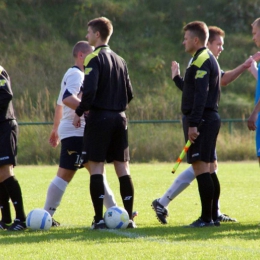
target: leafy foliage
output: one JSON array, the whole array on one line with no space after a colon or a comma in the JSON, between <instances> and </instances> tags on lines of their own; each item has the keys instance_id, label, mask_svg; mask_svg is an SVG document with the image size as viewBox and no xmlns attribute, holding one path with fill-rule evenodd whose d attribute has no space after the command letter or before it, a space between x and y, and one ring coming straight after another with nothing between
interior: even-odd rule
<instances>
[{"instance_id":1,"label":"leafy foliage","mask_svg":"<svg viewBox=\"0 0 260 260\"><path fill-rule=\"evenodd\" d=\"M171 60L179 61L182 75L190 58L184 51L182 44L183 33L182 28L185 24L193 20L203 20L209 25L218 25L226 31L225 50L220 56L219 61L223 70L232 69L240 64L250 55L257 51L251 38L251 24L260 12L260 7L256 1L250 0L210 1L206 0L196 1L184 0L180 1L130 0L76 0L72 1L68 0L0 0L1 19L0 24L0 50L1 54L0 62L7 70L11 76L15 107L18 121L52 121L54 108L59 91L61 78L65 72L73 63L71 52L73 45L80 40L84 40L87 32L87 21L99 16L105 16L112 20L114 28L114 33L111 38L110 43L111 48L124 58L127 62L135 94L135 98L130 105L128 112L129 120L168 120L181 118L180 106L181 100L181 93L174 85L171 79ZM240 78L226 88L223 88L220 106L220 113L222 118L246 118L252 109L254 96L255 82L252 76L245 72ZM163 158L168 161L168 156Z\"/></svg>"},{"instance_id":2,"label":"leafy foliage","mask_svg":"<svg viewBox=\"0 0 260 260\"><path fill-rule=\"evenodd\" d=\"M245 60L248 56L256 51L250 36L250 24L256 18L252 16L260 9L255 1L239 1L233 0L228 3L223 0L210 2L203 0L199 3L186 0L180 1L131 0L127 1L85 0L68 1L64 0L16 0L10 1L0 0L0 6L2 18L0 22L0 34L1 38L0 49L2 55L0 60L9 72L12 78L16 106L20 109L18 99L22 98L25 88L28 92L32 105L36 107L37 97L40 91L42 96L47 87L50 95L48 111L52 111L59 89L60 80L67 67L72 66L71 49L76 41L84 39L87 29L86 25L89 20L98 16L106 16L112 20L114 27L114 34L111 39L110 45L117 52L124 57L128 64L135 93L134 109L130 108L129 113L132 119L139 119L139 114L146 114L145 119L171 119L178 118L180 103L180 94L171 81L170 66L172 60L177 60L180 64L183 73L190 56L185 54L182 45L182 29L183 25L193 20L203 20L210 25L214 24L223 28L227 33L227 50L221 55L220 62L223 69L233 68ZM243 107L244 92L239 79L235 84L235 99L240 99ZM254 81L253 77L248 77L247 84L250 90L246 96L253 95ZM144 106L149 106L150 99L157 105L148 111L137 113ZM231 114L236 117L241 117L241 110L235 108ZM168 113L161 112L161 103ZM226 117L230 114L225 114L223 109L222 117ZM221 102L224 108L225 103Z\"/></svg>"}]
</instances>

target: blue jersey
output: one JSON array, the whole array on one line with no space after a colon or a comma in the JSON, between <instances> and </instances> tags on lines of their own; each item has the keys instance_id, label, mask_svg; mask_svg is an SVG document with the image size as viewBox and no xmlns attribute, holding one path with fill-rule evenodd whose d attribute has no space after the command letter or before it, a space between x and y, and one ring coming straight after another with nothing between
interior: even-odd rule
<instances>
[{"instance_id":1,"label":"blue jersey","mask_svg":"<svg viewBox=\"0 0 260 260\"><path fill-rule=\"evenodd\" d=\"M256 122L257 129L256 130L256 134L255 139L256 137L256 153L259 158L260 156L260 120L259 116L260 118L260 113L258 113L258 118ZM255 97L255 104L257 103L260 97L260 62L258 65L258 79L256 84Z\"/></svg>"},{"instance_id":2,"label":"blue jersey","mask_svg":"<svg viewBox=\"0 0 260 260\"><path fill-rule=\"evenodd\" d=\"M256 105L260 97L260 62L258 65L258 78L256 86L255 95L255 103Z\"/></svg>"}]
</instances>

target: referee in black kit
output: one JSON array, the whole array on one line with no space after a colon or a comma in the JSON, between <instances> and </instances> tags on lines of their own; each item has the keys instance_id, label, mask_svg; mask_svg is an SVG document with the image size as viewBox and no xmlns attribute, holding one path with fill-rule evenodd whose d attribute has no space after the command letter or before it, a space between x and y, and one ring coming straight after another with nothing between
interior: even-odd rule
<instances>
[{"instance_id":1,"label":"referee in black kit","mask_svg":"<svg viewBox=\"0 0 260 260\"><path fill-rule=\"evenodd\" d=\"M220 97L220 86L221 72L217 61L213 55L206 47L209 35L208 26L203 22L199 21L195 21L187 24L184 28L184 39L183 43L186 52L191 54L193 58L185 74L184 81L178 75L173 79L178 87L182 81L182 112L184 115L183 125L186 142L188 139L193 143L187 154L188 163L192 164L193 169L197 180L201 203L202 208L200 217L188 226L190 227L202 227L219 226L220 222L214 222L217 218L218 201L220 189L220 185L217 176L212 180L210 173L214 171L211 166L215 159L214 155L216 147L216 143L221 121L218 112L218 105Z\"/></svg>"},{"instance_id":2,"label":"referee in black kit","mask_svg":"<svg viewBox=\"0 0 260 260\"><path fill-rule=\"evenodd\" d=\"M86 122L84 136L82 155L81 159L83 164L88 170L90 174L90 191L95 213L91 229L105 229L106 227L103 218L103 207L104 187L103 182L104 162L113 162L120 185L120 192L124 206L130 217L128 228L135 228L136 226L132 219L133 204L134 198L134 189L130 174L129 163L129 154L127 124L127 119L124 111L133 97L133 92L126 63L123 59L110 49L108 45L109 39L113 32L113 27L111 21L104 17L99 17L88 22L88 32L86 37L90 45L95 47L94 52L86 57L84 64L85 68L85 76L82 99L76 110L73 125L79 127L81 115L86 112Z\"/></svg>"},{"instance_id":3,"label":"referee in black kit","mask_svg":"<svg viewBox=\"0 0 260 260\"><path fill-rule=\"evenodd\" d=\"M26 215L24 210L24 206L21 187L14 173L14 168L17 163L18 137L18 126L13 107L13 95L10 78L6 70L0 65L0 208L2 217L0 221L0 230L15 231L22 231L26 229ZM11 209L8 201L11 200L14 207L16 217L12 223Z\"/></svg>"}]
</instances>

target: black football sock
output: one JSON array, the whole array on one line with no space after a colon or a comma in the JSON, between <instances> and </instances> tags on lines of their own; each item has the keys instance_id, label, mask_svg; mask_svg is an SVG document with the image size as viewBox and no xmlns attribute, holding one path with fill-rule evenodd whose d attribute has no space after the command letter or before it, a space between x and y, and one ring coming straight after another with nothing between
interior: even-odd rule
<instances>
[{"instance_id":1,"label":"black football sock","mask_svg":"<svg viewBox=\"0 0 260 260\"><path fill-rule=\"evenodd\" d=\"M212 219L212 204L214 192L214 185L211 177L209 172L208 172L197 176L196 178L198 183L198 187L201 201L202 211L201 216L202 220L206 222L210 222Z\"/></svg>"},{"instance_id":2,"label":"black football sock","mask_svg":"<svg viewBox=\"0 0 260 260\"><path fill-rule=\"evenodd\" d=\"M25 221L26 217L24 210L23 200L22 195L21 188L18 181L15 177L16 176L11 176L3 182L10 197L12 202L15 209L16 215L16 219L18 219L21 221Z\"/></svg>"},{"instance_id":3,"label":"black football sock","mask_svg":"<svg viewBox=\"0 0 260 260\"><path fill-rule=\"evenodd\" d=\"M95 174L90 176L90 193L94 209L95 213L95 217L94 218L96 223L103 219L103 208L104 190L103 175L101 174Z\"/></svg>"},{"instance_id":4,"label":"black football sock","mask_svg":"<svg viewBox=\"0 0 260 260\"><path fill-rule=\"evenodd\" d=\"M210 173L214 186L214 192L212 208L212 217L215 222L216 218L217 220L218 214L219 205L218 207L219 202L218 204L220 193L220 185L216 172L215 172L211 174Z\"/></svg>"},{"instance_id":5,"label":"black football sock","mask_svg":"<svg viewBox=\"0 0 260 260\"><path fill-rule=\"evenodd\" d=\"M119 177L120 188L120 192L123 202L125 210L128 212L130 220L131 218L132 220L132 216L134 197L134 189L131 177L130 175L124 175L126 176Z\"/></svg>"},{"instance_id":6,"label":"black football sock","mask_svg":"<svg viewBox=\"0 0 260 260\"><path fill-rule=\"evenodd\" d=\"M10 206L9 201L10 198L5 186L3 182L1 183L0 184L0 206L1 210L2 218L1 220L5 223L8 224L12 222Z\"/></svg>"}]
</instances>

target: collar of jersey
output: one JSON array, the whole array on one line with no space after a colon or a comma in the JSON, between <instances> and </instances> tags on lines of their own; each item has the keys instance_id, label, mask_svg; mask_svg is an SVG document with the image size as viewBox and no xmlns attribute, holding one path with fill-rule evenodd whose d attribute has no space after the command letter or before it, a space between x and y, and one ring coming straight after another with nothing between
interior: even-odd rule
<instances>
[{"instance_id":1,"label":"collar of jersey","mask_svg":"<svg viewBox=\"0 0 260 260\"><path fill-rule=\"evenodd\" d=\"M95 51L100 48L104 49L105 48L109 49L110 47L107 45L101 45L97 47L96 47L94 51Z\"/></svg>"},{"instance_id":2,"label":"collar of jersey","mask_svg":"<svg viewBox=\"0 0 260 260\"><path fill-rule=\"evenodd\" d=\"M205 47L201 47L203 48L198 49L193 56L194 57L198 54L202 52L204 50L208 48Z\"/></svg>"},{"instance_id":3,"label":"collar of jersey","mask_svg":"<svg viewBox=\"0 0 260 260\"><path fill-rule=\"evenodd\" d=\"M81 71L82 71L78 66L74 65L73 67L72 65L72 68L76 68L80 70Z\"/></svg>"}]
</instances>

